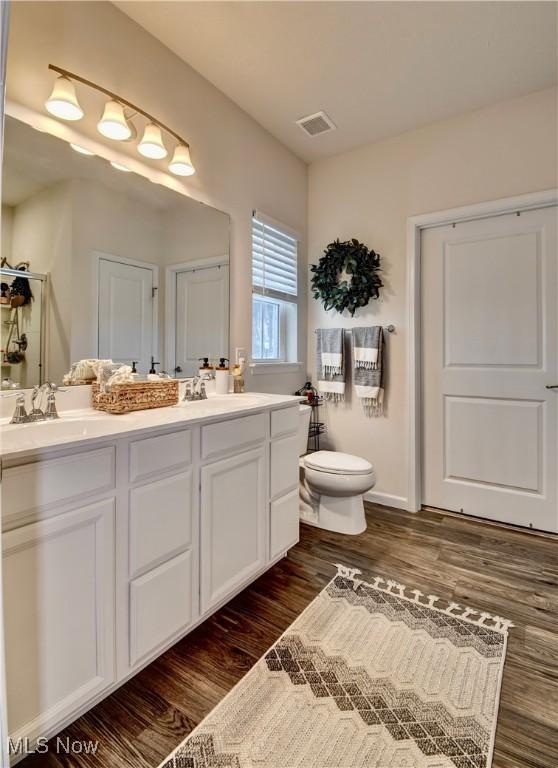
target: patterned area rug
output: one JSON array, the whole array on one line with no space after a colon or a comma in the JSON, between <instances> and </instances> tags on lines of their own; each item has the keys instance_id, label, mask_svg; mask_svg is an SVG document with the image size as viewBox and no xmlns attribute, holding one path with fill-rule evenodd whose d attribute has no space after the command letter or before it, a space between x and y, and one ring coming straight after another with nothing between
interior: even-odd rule
<instances>
[{"instance_id":1,"label":"patterned area rug","mask_svg":"<svg viewBox=\"0 0 558 768\"><path fill-rule=\"evenodd\" d=\"M380 578L368 583L356 578L359 571L338 566L338 573L275 644L161 766L165 768L489 768L491 764L508 629L512 622L451 603L444 609L436 606L440 599Z\"/></svg>"}]
</instances>

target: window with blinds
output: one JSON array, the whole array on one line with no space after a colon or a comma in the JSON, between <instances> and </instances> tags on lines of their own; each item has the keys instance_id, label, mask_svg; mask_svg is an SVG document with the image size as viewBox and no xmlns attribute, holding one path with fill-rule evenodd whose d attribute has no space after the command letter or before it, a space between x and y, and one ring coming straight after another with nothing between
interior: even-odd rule
<instances>
[{"instance_id":1,"label":"window with blinds","mask_svg":"<svg viewBox=\"0 0 558 768\"><path fill-rule=\"evenodd\" d=\"M297 330L297 262L298 238L285 227L254 211L252 221L252 283L253 287L252 310L252 359L268 363L292 360L296 360Z\"/></svg>"},{"instance_id":2,"label":"window with blinds","mask_svg":"<svg viewBox=\"0 0 558 768\"><path fill-rule=\"evenodd\" d=\"M252 220L252 275L253 293L293 302L297 300L297 239L287 232L254 213Z\"/></svg>"}]
</instances>

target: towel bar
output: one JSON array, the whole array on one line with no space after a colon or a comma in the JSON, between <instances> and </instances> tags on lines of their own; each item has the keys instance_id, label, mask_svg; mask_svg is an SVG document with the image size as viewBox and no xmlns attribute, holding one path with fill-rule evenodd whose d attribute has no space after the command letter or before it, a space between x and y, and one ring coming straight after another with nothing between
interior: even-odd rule
<instances>
[{"instance_id":1,"label":"towel bar","mask_svg":"<svg viewBox=\"0 0 558 768\"><path fill-rule=\"evenodd\" d=\"M396 328L394 324L390 324L386 326L383 326L384 330L390 333L391 333L395 332ZM352 328L343 328L344 332L348 333L352 332ZM316 334L317 330L317 329L313 330Z\"/></svg>"}]
</instances>

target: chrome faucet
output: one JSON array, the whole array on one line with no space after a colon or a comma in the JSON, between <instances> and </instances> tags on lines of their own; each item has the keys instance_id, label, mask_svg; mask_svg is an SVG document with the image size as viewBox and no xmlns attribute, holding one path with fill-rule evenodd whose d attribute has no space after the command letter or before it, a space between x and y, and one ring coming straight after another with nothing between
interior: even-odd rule
<instances>
[{"instance_id":1,"label":"chrome faucet","mask_svg":"<svg viewBox=\"0 0 558 768\"><path fill-rule=\"evenodd\" d=\"M11 424L21 424L29 422L29 416L25 407L25 395L21 392L10 392L8 393L1 393L0 397L4 398L13 397L17 397L15 407L10 423Z\"/></svg>"},{"instance_id":2,"label":"chrome faucet","mask_svg":"<svg viewBox=\"0 0 558 768\"><path fill-rule=\"evenodd\" d=\"M183 401L195 401L208 399L205 386L205 381L210 379L212 376L204 374L200 376L195 376L185 380L185 392L183 397Z\"/></svg>"},{"instance_id":3,"label":"chrome faucet","mask_svg":"<svg viewBox=\"0 0 558 768\"><path fill-rule=\"evenodd\" d=\"M22 424L41 421L59 419L56 406L56 392L63 392L68 391L59 387L54 383L44 383L46 384L34 386L31 395L31 410L28 414L25 408L25 396L22 392L16 393L2 393L0 397L16 397L16 404L10 424ZM47 401L45 410L42 410L37 404L38 397L47 391Z\"/></svg>"},{"instance_id":4,"label":"chrome faucet","mask_svg":"<svg viewBox=\"0 0 558 768\"><path fill-rule=\"evenodd\" d=\"M36 405L37 400L44 390L43 387L46 385L34 385L31 396L31 410L28 415L27 421L31 422L36 421L40 421L44 420L44 413L42 409Z\"/></svg>"}]
</instances>

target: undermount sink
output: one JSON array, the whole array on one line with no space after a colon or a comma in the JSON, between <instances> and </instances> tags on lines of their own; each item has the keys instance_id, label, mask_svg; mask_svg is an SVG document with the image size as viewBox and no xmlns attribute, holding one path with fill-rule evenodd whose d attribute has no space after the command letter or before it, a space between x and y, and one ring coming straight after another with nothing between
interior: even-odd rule
<instances>
[{"instance_id":1,"label":"undermount sink","mask_svg":"<svg viewBox=\"0 0 558 768\"><path fill-rule=\"evenodd\" d=\"M185 407L195 406L209 410L213 408L219 410L224 408L229 409L234 409L254 407L265 404L268 400L265 394L229 394L225 395L209 395L207 399L195 401L183 401L179 404Z\"/></svg>"},{"instance_id":2,"label":"undermount sink","mask_svg":"<svg viewBox=\"0 0 558 768\"><path fill-rule=\"evenodd\" d=\"M9 456L22 452L28 452L70 443L107 437L114 438L137 431L183 424L193 421L208 419L252 409L267 408L279 402L284 403L284 396L259 393L209 395L207 399L199 401L181 401L175 406L151 409L120 415L112 415L89 408L62 412L59 419L21 424L9 424L7 419L0 421L0 455Z\"/></svg>"},{"instance_id":3,"label":"undermount sink","mask_svg":"<svg viewBox=\"0 0 558 768\"><path fill-rule=\"evenodd\" d=\"M0 438L3 450L8 451L13 448L33 447L53 440L77 440L81 438L101 436L121 429L128 416L109 416L94 412L87 412L69 416L61 416L59 419L33 422L22 424L3 424Z\"/></svg>"}]
</instances>

